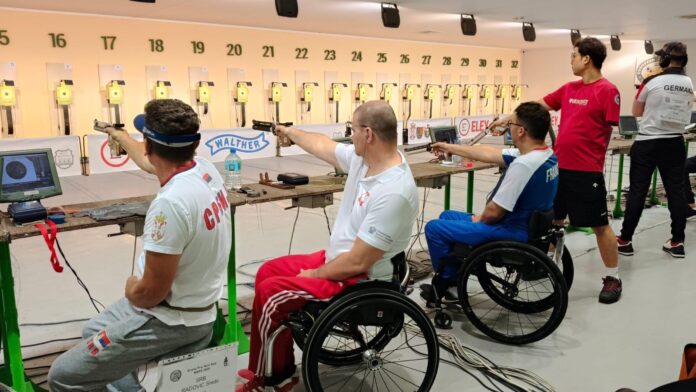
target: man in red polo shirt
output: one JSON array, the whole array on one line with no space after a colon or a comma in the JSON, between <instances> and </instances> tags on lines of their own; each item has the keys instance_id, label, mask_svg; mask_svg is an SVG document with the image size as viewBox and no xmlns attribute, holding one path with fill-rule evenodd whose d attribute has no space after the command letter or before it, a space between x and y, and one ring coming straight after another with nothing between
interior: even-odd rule
<instances>
[{"instance_id":1,"label":"man in red polo shirt","mask_svg":"<svg viewBox=\"0 0 696 392\"><path fill-rule=\"evenodd\" d=\"M562 224L567 216L573 226L591 227L596 236L599 251L605 266L603 286L598 299L603 303L614 303L621 297L622 285L618 272L618 254L615 234L609 225L606 199L607 195L603 173L605 157L613 126L618 124L620 109L620 97L618 88L601 75L601 68L606 56L606 46L595 38L587 37L575 42L571 58L571 66L574 74L582 79L565 84L538 102L549 110L561 110L561 120L555 147L559 168L559 184L554 206L556 224ZM493 125L506 123L507 119L497 120Z\"/></svg>"}]
</instances>

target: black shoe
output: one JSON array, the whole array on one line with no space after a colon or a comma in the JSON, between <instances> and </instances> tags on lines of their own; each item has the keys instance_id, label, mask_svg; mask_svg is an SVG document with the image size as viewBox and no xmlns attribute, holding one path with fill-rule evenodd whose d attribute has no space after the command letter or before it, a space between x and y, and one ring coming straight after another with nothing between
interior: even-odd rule
<instances>
[{"instance_id":1,"label":"black shoe","mask_svg":"<svg viewBox=\"0 0 696 392\"><path fill-rule=\"evenodd\" d=\"M673 257L676 258L685 258L685 254L683 242L675 242L670 239L663 245L662 249Z\"/></svg>"},{"instance_id":2,"label":"black shoe","mask_svg":"<svg viewBox=\"0 0 696 392\"><path fill-rule=\"evenodd\" d=\"M627 256L631 256L634 255L634 250L632 245L632 241L627 241L623 240L620 236L617 236L616 239L617 240L618 252L619 254Z\"/></svg>"},{"instance_id":3,"label":"black shoe","mask_svg":"<svg viewBox=\"0 0 696 392\"><path fill-rule=\"evenodd\" d=\"M435 295L432 284L423 284L420 286L421 290L420 295L427 303L427 307L434 307L436 302ZM450 293L450 291L446 289L441 289L437 291L444 291L444 295L441 294L441 303L446 305L449 304L455 304L459 303L458 297Z\"/></svg>"},{"instance_id":4,"label":"black shoe","mask_svg":"<svg viewBox=\"0 0 696 392\"><path fill-rule=\"evenodd\" d=\"M621 280L611 276L606 276L603 280L603 287L600 293L599 298L599 303L609 304L614 303L618 301L621 295L622 289L622 284Z\"/></svg>"}]
</instances>

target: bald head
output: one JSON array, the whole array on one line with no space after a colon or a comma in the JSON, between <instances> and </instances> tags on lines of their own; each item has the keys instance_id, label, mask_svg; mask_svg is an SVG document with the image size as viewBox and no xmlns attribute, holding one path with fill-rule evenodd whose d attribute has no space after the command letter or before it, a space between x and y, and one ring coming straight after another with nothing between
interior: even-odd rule
<instances>
[{"instance_id":1,"label":"bald head","mask_svg":"<svg viewBox=\"0 0 696 392\"><path fill-rule=\"evenodd\" d=\"M366 102L357 108L354 113L355 118L359 123L357 125L370 127L375 134L383 141L389 143L397 144L397 121L396 116L392 108L386 101L380 100L374 100Z\"/></svg>"}]
</instances>

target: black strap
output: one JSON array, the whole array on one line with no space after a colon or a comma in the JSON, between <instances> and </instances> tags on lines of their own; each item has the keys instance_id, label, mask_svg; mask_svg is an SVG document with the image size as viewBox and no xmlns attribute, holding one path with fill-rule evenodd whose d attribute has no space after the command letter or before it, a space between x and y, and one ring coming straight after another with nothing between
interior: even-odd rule
<instances>
[{"instance_id":1,"label":"black strap","mask_svg":"<svg viewBox=\"0 0 696 392\"><path fill-rule=\"evenodd\" d=\"M165 301L162 301L159 305L170 309L187 312L203 312L207 311L211 309L215 306L215 303L202 307L179 307L171 305Z\"/></svg>"},{"instance_id":2,"label":"black strap","mask_svg":"<svg viewBox=\"0 0 696 392\"><path fill-rule=\"evenodd\" d=\"M653 137L656 136L682 136L685 134L683 133L664 133L657 135L648 134L642 133L638 133L638 135L645 136Z\"/></svg>"},{"instance_id":3,"label":"black strap","mask_svg":"<svg viewBox=\"0 0 696 392\"><path fill-rule=\"evenodd\" d=\"M70 121L69 106L67 105L63 105L62 107L63 111L64 127L64 135L70 135Z\"/></svg>"},{"instance_id":4,"label":"black strap","mask_svg":"<svg viewBox=\"0 0 696 392\"><path fill-rule=\"evenodd\" d=\"M12 112L12 108L9 106L7 107L6 108L6 115L8 130L8 135L10 135L10 136L14 134L14 129Z\"/></svg>"}]
</instances>

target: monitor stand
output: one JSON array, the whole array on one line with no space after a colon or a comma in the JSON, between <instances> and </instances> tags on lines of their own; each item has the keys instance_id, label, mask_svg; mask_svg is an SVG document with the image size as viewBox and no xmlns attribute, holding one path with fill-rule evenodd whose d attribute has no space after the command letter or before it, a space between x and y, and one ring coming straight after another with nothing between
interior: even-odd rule
<instances>
[{"instance_id":1,"label":"monitor stand","mask_svg":"<svg viewBox=\"0 0 696 392\"><path fill-rule=\"evenodd\" d=\"M14 223L18 225L40 220L45 220L47 217L47 209L37 200L33 200L35 201L19 202L12 203L8 208L8 212Z\"/></svg>"}]
</instances>

